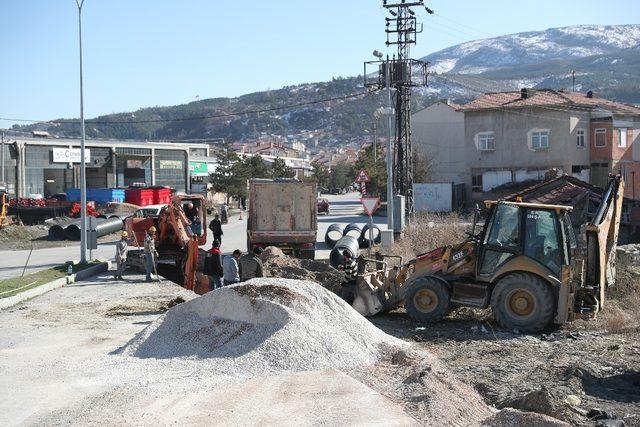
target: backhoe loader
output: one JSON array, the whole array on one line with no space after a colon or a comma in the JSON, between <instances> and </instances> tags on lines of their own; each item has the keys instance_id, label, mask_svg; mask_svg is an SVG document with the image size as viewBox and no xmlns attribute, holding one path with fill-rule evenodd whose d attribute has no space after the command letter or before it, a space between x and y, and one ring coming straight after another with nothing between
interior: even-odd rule
<instances>
[{"instance_id":1,"label":"backhoe loader","mask_svg":"<svg viewBox=\"0 0 640 427\"><path fill-rule=\"evenodd\" d=\"M610 176L602 201L595 216L584 228L584 240L578 241L569 216L572 207L556 205L517 202L487 201L488 214L482 230L476 234L476 215L471 232L463 243L445 246L422 254L410 261L393 267L387 267L391 257L383 255L373 259L360 258L355 288L349 291L349 301L356 310L366 316L397 308L403 303L409 317L420 322L435 322L442 319L454 306L491 307L496 320L502 327L528 332L540 331L553 323L560 324L576 319L595 316L605 303L605 289L615 283L615 255L622 205L624 184L620 176ZM375 265L375 271L367 271L369 262Z\"/></svg>"}]
</instances>

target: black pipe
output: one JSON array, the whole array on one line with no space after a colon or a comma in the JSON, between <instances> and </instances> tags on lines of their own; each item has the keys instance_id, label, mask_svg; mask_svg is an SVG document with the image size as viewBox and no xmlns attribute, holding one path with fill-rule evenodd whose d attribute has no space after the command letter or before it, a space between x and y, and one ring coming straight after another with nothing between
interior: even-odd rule
<instances>
[{"instance_id":1,"label":"black pipe","mask_svg":"<svg viewBox=\"0 0 640 427\"><path fill-rule=\"evenodd\" d=\"M335 245L330 254L330 263L335 269L344 264L344 257L343 253L346 249L353 259L358 256L359 244L358 239L351 235L347 235L342 237Z\"/></svg>"},{"instance_id":2,"label":"black pipe","mask_svg":"<svg viewBox=\"0 0 640 427\"><path fill-rule=\"evenodd\" d=\"M325 235L325 242L329 247L333 248L337 242L343 235L343 227L339 224L333 224L329 226Z\"/></svg>"},{"instance_id":3,"label":"black pipe","mask_svg":"<svg viewBox=\"0 0 640 427\"><path fill-rule=\"evenodd\" d=\"M96 234L98 238L111 233L121 230L123 227L123 222L120 218L116 218L104 219L99 218L97 221L96 230ZM81 232L80 230L81 226L80 221L70 224L65 230L68 240L80 240L81 236Z\"/></svg>"},{"instance_id":4,"label":"black pipe","mask_svg":"<svg viewBox=\"0 0 640 427\"><path fill-rule=\"evenodd\" d=\"M357 240L361 235L362 231L362 227L359 225L355 223L350 223L345 227L343 232L343 236L347 236L347 235L355 237Z\"/></svg>"},{"instance_id":5,"label":"black pipe","mask_svg":"<svg viewBox=\"0 0 640 427\"><path fill-rule=\"evenodd\" d=\"M361 246L366 248L370 247L369 224L367 224L363 227L360 239ZM381 244L381 233L379 228L374 224L372 234L373 232L373 240L374 244Z\"/></svg>"},{"instance_id":6,"label":"black pipe","mask_svg":"<svg viewBox=\"0 0 640 427\"><path fill-rule=\"evenodd\" d=\"M51 225L48 231L48 240L65 240L66 238L65 227L69 225L73 221L70 217L66 219L62 219L57 221Z\"/></svg>"}]
</instances>

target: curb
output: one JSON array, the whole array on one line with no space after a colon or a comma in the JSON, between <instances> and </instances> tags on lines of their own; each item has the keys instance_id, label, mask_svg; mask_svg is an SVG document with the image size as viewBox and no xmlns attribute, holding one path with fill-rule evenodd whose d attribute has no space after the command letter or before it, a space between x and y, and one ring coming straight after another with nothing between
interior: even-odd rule
<instances>
[{"instance_id":1,"label":"curb","mask_svg":"<svg viewBox=\"0 0 640 427\"><path fill-rule=\"evenodd\" d=\"M97 274L109 270L111 265L111 261L105 261L69 276L63 277L9 297L0 300L0 310L2 310L16 305L22 302L44 294L52 290L63 287L68 284L74 283L80 281Z\"/></svg>"}]
</instances>

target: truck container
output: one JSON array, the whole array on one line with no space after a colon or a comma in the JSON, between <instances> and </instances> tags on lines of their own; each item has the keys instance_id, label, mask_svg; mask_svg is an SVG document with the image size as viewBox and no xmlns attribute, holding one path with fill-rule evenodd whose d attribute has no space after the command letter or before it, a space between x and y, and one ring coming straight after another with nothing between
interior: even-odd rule
<instances>
[{"instance_id":1,"label":"truck container","mask_svg":"<svg viewBox=\"0 0 640 427\"><path fill-rule=\"evenodd\" d=\"M253 179L249 181L249 194L247 236L247 245L249 252L255 247L277 246L286 253L301 258L314 259L317 233L316 190L316 184L304 182L294 179L280 179L275 180L259 179Z\"/></svg>"}]
</instances>

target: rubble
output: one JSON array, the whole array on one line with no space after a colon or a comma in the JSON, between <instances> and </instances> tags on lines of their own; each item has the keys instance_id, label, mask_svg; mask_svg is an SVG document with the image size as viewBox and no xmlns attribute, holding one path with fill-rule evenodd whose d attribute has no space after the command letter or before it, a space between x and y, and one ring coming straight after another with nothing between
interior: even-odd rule
<instances>
[{"instance_id":1,"label":"rubble","mask_svg":"<svg viewBox=\"0 0 640 427\"><path fill-rule=\"evenodd\" d=\"M636 266L640 265L640 244L629 244L625 245L617 246L616 251L616 257L618 262L625 265L631 266L636 265Z\"/></svg>"},{"instance_id":2,"label":"rubble","mask_svg":"<svg viewBox=\"0 0 640 427\"><path fill-rule=\"evenodd\" d=\"M288 279L307 280L315 282L327 289L335 293L339 293L343 280L344 274L330 266L327 262L305 259L300 259L287 256L278 247L266 247L261 256L267 277L276 277Z\"/></svg>"}]
</instances>

